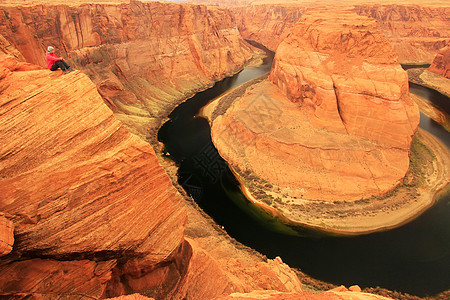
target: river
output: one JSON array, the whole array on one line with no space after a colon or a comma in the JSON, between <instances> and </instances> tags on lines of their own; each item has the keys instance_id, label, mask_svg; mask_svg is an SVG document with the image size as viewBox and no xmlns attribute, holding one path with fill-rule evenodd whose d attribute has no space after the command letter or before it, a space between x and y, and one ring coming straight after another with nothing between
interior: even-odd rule
<instances>
[{"instance_id":1,"label":"river","mask_svg":"<svg viewBox=\"0 0 450 300\"><path fill-rule=\"evenodd\" d=\"M298 268L310 276L327 282L349 286L355 284L364 287L380 287L420 296L432 296L450 288L450 197L446 195L418 218L398 228L383 232L353 237L334 237L311 233L306 236L292 235L289 229L277 224L261 211L255 211L253 206L243 196L233 175L212 144L209 124L207 120L197 115L203 106L226 91L247 81L269 72L273 58L268 58L262 66L246 68L237 75L225 79L206 91L200 93L180 105L170 114L169 119L161 128L157 137L165 146L164 155L175 162L178 167L178 181L200 206L205 211L235 239L271 258L279 256L292 267ZM450 135L438 124L422 114L421 127L443 140L449 148Z\"/></svg>"}]
</instances>

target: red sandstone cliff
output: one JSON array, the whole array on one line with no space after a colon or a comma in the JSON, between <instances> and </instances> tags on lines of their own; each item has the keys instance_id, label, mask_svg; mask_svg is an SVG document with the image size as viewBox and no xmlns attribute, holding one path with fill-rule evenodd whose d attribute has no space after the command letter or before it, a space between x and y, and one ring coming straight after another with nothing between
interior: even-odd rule
<instances>
[{"instance_id":1,"label":"red sandstone cliff","mask_svg":"<svg viewBox=\"0 0 450 300\"><path fill-rule=\"evenodd\" d=\"M346 291L345 287L344 289L337 291L330 291L322 293L283 293L275 291L254 291L250 293L244 294L240 293L236 293L226 296L222 296L215 299L216 300L256 300L260 299L275 300L321 300L325 299L330 300L387 300L388 298L376 295L366 293Z\"/></svg>"},{"instance_id":2,"label":"red sandstone cliff","mask_svg":"<svg viewBox=\"0 0 450 300\"><path fill-rule=\"evenodd\" d=\"M2 93L0 99L0 136L2 143L0 169L0 211L7 213L14 222L16 239L12 259L22 256L73 258L68 262L34 260L18 262L2 262L1 291L6 294L19 292L54 293L75 293L79 289L98 297L105 293L106 284L111 275L111 270L117 263L115 259L126 253L132 256L150 257L153 265L165 260L170 262L182 242L186 215L180 197L158 163L152 147L127 131L102 101L93 83L84 74L77 72L65 76L45 70L25 71L28 66L17 62L11 57L2 56ZM53 279L48 284L27 285L32 280L41 280L48 276ZM58 269L65 270L66 275L61 278L50 276ZM103 262L85 261L74 261L85 258L92 259L97 257ZM64 278L70 279L62 285L59 281ZM19 279L21 284L12 284Z\"/></svg>"},{"instance_id":3,"label":"red sandstone cliff","mask_svg":"<svg viewBox=\"0 0 450 300\"><path fill-rule=\"evenodd\" d=\"M431 63L439 49L445 46L446 42L450 41L450 23L447 16L450 15L450 7L444 6L410 5L397 5L363 4L361 5L356 5L354 10L360 15L368 16L377 20L380 28L393 47L394 51L399 57L399 61L406 64L411 63L421 64L426 63Z\"/></svg>"},{"instance_id":4,"label":"red sandstone cliff","mask_svg":"<svg viewBox=\"0 0 450 300\"><path fill-rule=\"evenodd\" d=\"M235 101L225 114L213 121L212 138L222 156L248 180L245 174L250 173L261 179L260 186L254 193L268 190L264 183L271 185L264 202L259 204L273 211L273 207L292 220L317 226L327 223L332 229L364 231L370 228L383 227L384 220L365 220L346 225L335 215L324 215L330 209L320 205L318 200L337 203L341 201L358 201L363 198L384 195L401 183L409 167L409 154L411 142L419 124L419 110L409 95L407 74L399 65L390 45L379 30L375 21L347 11L337 13L313 12L303 15L288 37L278 47L269 81L264 81L247 89L244 96Z\"/></svg>"},{"instance_id":5,"label":"red sandstone cliff","mask_svg":"<svg viewBox=\"0 0 450 300\"><path fill-rule=\"evenodd\" d=\"M0 260L0 296L15 297L29 296L99 298L139 292L156 298L193 299L208 299L234 292L246 292L256 289L272 289L282 291L301 291L299 280L289 267L278 261L265 262L259 257L240 250L226 239L209 240L208 247L228 247L230 254L221 255L219 249L213 255L203 250L203 242L184 238L187 216L185 205L158 161L151 146L126 130L104 103L91 80L79 70L64 76L18 60L12 55L0 55L0 138L2 142L0 157L0 249L2 255L11 250L13 221L15 226L14 250ZM228 261L219 261L219 257L227 257ZM260 273L258 281L251 279ZM202 230L211 226L206 223ZM3 214L9 217L6 223Z\"/></svg>"},{"instance_id":6,"label":"red sandstone cliff","mask_svg":"<svg viewBox=\"0 0 450 300\"><path fill-rule=\"evenodd\" d=\"M14 242L14 225L12 221L1 215L0 216L0 257L6 255L11 252Z\"/></svg>"},{"instance_id":7,"label":"red sandstone cliff","mask_svg":"<svg viewBox=\"0 0 450 300\"><path fill-rule=\"evenodd\" d=\"M44 53L47 45L54 45L58 52L90 77L98 87L100 93L114 111L117 117L135 132L146 135L149 128L154 128L160 123L156 119L160 118L188 95L236 71L252 58L254 51L241 37L228 10L195 5L132 1L128 4L83 4L75 6L59 5L41 5L21 7L2 6L0 20L0 33L19 50L28 62L44 66Z\"/></svg>"},{"instance_id":8,"label":"red sandstone cliff","mask_svg":"<svg viewBox=\"0 0 450 300\"><path fill-rule=\"evenodd\" d=\"M437 54L429 68L430 71L434 73L442 76L446 78L450 79L450 42L447 46L439 50L438 54Z\"/></svg>"},{"instance_id":9,"label":"red sandstone cliff","mask_svg":"<svg viewBox=\"0 0 450 300\"><path fill-rule=\"evenodd\" d=\"M241 35L246 39L257 41L258 43L262 44L270 50L275 51L280 43L285 39L294 25L299 19L303 9L297 5L283 4L285 5L259 5L238 7L230 9L234 16Z\"/></svg>"},{"instance_id":10,"label":"red sandstone cliff","mask_svg":"<svg viewBox=\"0 0 450 300\"><path fill-rule=\"evenodd\" d=\"M337 132L363 137L386 146L399 148L408 151L418 124L418 110L409 96L407 74L400 66L392 49L373 21L350 13L340 12L336 18L325 14L316 14L306 15L288 38L280 46L275 57L270 79L291 101L312 109L312 121L315 126L325 128ZM402 170L405 174L407 166Z\"/></svg>"},{"instance_id":11,"label":"red sandstone cliff","mask_svg":"<svg viewBox=\"0 0 450 300\"><path fill-rule=\"evenodd\" d=\"M250 0L219 0L221 1L215 0L189 0L185 2L207 5L212 6L218 6L229 7L247 5L251 4L254 1Z\"/></svg>"}]
</instances>

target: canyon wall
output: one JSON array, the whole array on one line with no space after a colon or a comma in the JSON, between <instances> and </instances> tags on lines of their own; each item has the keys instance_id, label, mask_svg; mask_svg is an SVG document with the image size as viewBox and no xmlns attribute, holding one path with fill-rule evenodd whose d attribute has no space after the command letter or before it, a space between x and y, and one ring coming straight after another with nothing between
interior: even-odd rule
<instances>
[{"instance_id":1,"label":"canyon wall","mask_svg":"<svg viewBox=\"0 0 450 300\"><path fill-rule=\"evenodd\" d=\"M309 1L291 1L266 1L253 1L241 4L247 6L234 7L230 8L235 16L240 31L244 38L256 40L275 52L278 45L288 34L302 12L327 9L336 13L343 9L350 9L363 16L367 16L376 19L381 30L392 46L399 58L399 62L403 64L427 64L431 63L439 49L443 47L450 39L450 23L447 17L450 13L450 7L443 1L432 3L415 3L411 1L403 1L398 4L394 3L374 4L369 1L345 1L338 3L329 1L310 2Z\"/></svg>"},{"instance_id":2,"label":"canyon wall","mask_svg":"<svg viewBox=\"0 0 450 300\"><path fill-rule=\"evenodd\" d=\"M360 5L355 5L354 11L361 15L367 16L376 19L380 28L393 47L394 51L399 57L400 64L422 64L431 63L439 49L443 47L450 39L450 23L447 16L450 15L450 7L446 5L407 4L401 5L392 4L388 5L374 4L364 4Z\"/></svg>"},{"instance_id":3,"label":"canyon wall","mask_svg":"<svg viewBox=\"0 0 450 300\"><path fill-rule=\"evenodd\" d=\"M236 293L243 295L253 291L270 290L270 294L294 293L300 297L307 297L296 274L279 258L268 260L238 244L213 227L200 213L192 213L193 208L185 205L158 161L151 146L126 130L107 107L90 79L79 71L64 75L46 70L34 65L18 61L12 54L0 56L0 137L3 143L0 153L0 254L7 254L0 259L0 297L20 299L26 298L47 299L97 299L132 294L118 299L146 299L134 293L140 293L153 299L211 299ZM315 294L316 299L328 299L336 293ZM358 293L346 291L344 296L362 299ZM190 239L185 235L188 210L191 219L188 224ZM14 242L14 249L9 253Z\"/></svg>"},{"instance_id":4,"label":"canyon wall","mask_svg":"<svg viewBox=\"0 0 450 300\"><path fill-rule=\"evenodd\" d=\"M266 260L245 250L213 230L211 224L202 219L202 230L213 231L214 242L209 238L206 246L217 248L212 254L203 249L205 243L185 237L187 210L182 198L161 166L152 147L128 131L105 104L92 81L79 70L65 76L31 64L18 61L13 52L0 55L0 137L2 144L0 151L0 254L4 256L0 260L0 297L17 297L97 299L139 292L156 299L209 299L234 292L249 292L255 289L271 289L286 292L301 292L301 284L293 271L279 260ZM11 44L1 48L6 53ZM204 239L209 235L203 232L200 238ZM258 280L252 280L258 274Z\"/></svg>"},{"instance_id":5,"label":"canyon wall","mask_svg":"<svg viewBox=\"0 0 450 300\"><path fill-rule=\"evenodd\" d=\"M5 295L20 293L71 294L85 293L93 297L105 296L107 283L111 276L112 270L125 253L130 257L145 257L152 266L164 261L168 264L173 261L183 241L184 228L187 216L182 204L182 199L159 164L152 147L127 131L103 102L94 84L85 75L78 71L65 76L18 62L11 56L2 56L1 60L0 137L2 141L0 169L0 209L15 225L15 242L13 252L0 263L0 292Z\"/></svg>"},{"instance_id":6,"label":"canyon wall","mask_svg":"<svg viewBox=\"0 0 450 300\"><path fill-rule=\"evenodd\" d=\"M438 54L437 54L429 68L430 71L434 73L444 77L450 79L450 43L449 41L448 45L439 50Z\"/></svg>"},{"instance_id":7,"label":"canyon wall","mask_svg":"<svg viewBox=\"0 0 450 300\"><path fill-rule=\"evenodd\" d=\"M188 2L198 4L202 4L212 6L220 6L229 7L236 6L247 5L252 1L248 0L223 0L219 1L209 0L190 0L186 2Z\"/></svg>"},{"instance_id":8,"label":"canyon wall","mask_svg":"<svg viewBox=\"0 0 450 300\"><path fill-rule=\"evenodd\" d=\"M77 68L87 74L96 85L103 98L113 110L118 118L136 133L145 136L150 128L155 129L159 123L159 119L169 112L175 105L192 93L210 85L215 81L235 72L251 59L255 52L241 37L228 10L197 5L131 1L126 4L81 4L76 6L60 5L42 5L18 7L1 6L0 32L12 45L16 47L28 62L44 66L44 53L48 45L53 45L61 55Z\"/></svg>"},{"instance_id":9,"label":"canyon wall","mask_svg":"<svg viewBox=\"0 0 450 300\"><path fill-rule=\"evenodd\" d=\"M285 5L255 5L230 8L230 9L234 16L241 35L246 39L255 41L262 44L270 50L275 51L280 43L285 39L296 22L300 19L302 12L302 8L296 5L283 4Z\"/></svg>"},{"instance_id":10,"label":"canyon wall","mask_svg":"<svg viewBox=\"0 0 450 300\"><path fill-rule=\"evenodd\" d=\"M14 244L14 225L12 221L1 215L0 216L0 257L8 254L11 252L13 244Z\"/></svg>"},{"instance_id":11,"label":"canyon wall","mask_svg":"<svg viewBox=\"0 0 450 300\"><path fill-rule=\"evenodd\" d=\"M401 68L390 45L378 28L375 20L367 18L346 10L332 13L315 10L304 14L288 36L278 47L269 79L254 85L246 90L241 98L237 99L226 112L213 120L212 133L213 141L222 155L252 188L252 195L263 195L261 205L273 207L292 220L313 225L323 224L327 218L338 219L339 225L333 224L333 228L346 228L351 231L352 226L341 224L344 219L337 214L325 215L338 206L324 208L323 201L333 203L354 201L384 196L401 183L409 168L410 145L419 123L419 110L409 94L407 73ZM353 225L365 231L377 222L365 220Z\"/></svg>"}]
</instances>

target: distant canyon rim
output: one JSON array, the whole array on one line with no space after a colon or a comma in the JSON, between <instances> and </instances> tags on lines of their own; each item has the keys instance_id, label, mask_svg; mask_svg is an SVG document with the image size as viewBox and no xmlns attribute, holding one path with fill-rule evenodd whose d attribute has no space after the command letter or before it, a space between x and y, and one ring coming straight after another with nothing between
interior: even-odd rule
<instances>
[{"instance_id":1,"label":"distant canyon rim","mask_svg":"<svg viewBox=\"0 0 450 300\"><path fill-rule=\"evenodd\" d=\"M399 64L433 64L416 76L421 84L449 91L450 6L447 2L419 3L412 1L373 3L369 1L344 1L330 8L330 2L274 1L189 1L203 4L139 1L1 1L0 6L0 250L0 297L19 299L99 299L129 295L129 299L380 299L404 296L383 290L377 295L362 291L358 286L332 288L323 283L314 283L285 264L281 258L269 259L234 240L196 205L176 182L175 167L163 157L156 133L171 111L189 97L248 66L260 64L265 53L245 40L255 41L276 53L269 78L239 90L238 97L228 94L209 105L212 139L218 150L238 176L249 198L265 209L296 223L342 234L359 234L400 225L433 204L435 194L447 186L450 174L448 149L424 131L418 131L419 109L408 91L408 76ZM49 44L77 70L67 75L46 70L44 53Z\"/></svg>"}]
</instances>

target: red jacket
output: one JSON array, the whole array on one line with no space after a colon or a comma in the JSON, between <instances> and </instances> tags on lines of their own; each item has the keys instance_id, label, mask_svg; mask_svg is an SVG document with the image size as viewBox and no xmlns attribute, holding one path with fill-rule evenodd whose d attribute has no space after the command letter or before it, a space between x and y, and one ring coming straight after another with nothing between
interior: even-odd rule
<instances>
[{"instance_id":1,"label":"red jacket","mask_svg":"<svg viewBox=\"0 0 450 300\"><path fill-rule=\"evenodd\" d=\"M53 53L49 53L47 50L46 55L46 60L48 69L50 69L54 63L54 62L59 61L64 59L58 57Z\"/></svg>"}]
</instances>

